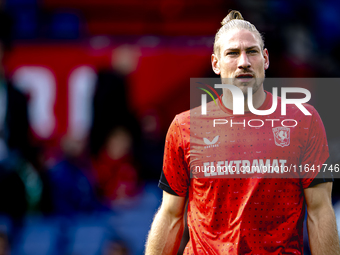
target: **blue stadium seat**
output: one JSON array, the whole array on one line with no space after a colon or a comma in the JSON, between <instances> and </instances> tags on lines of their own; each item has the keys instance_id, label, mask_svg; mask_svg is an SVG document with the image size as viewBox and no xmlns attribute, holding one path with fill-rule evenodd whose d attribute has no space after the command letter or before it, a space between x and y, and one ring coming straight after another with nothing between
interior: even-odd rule
<instances>
[{"instance_id":1,"label":"blue stadium seat","mask_svg":"<svg viewBox=\"0 0 340 255\"><path fill-rule=\"evenodd\" d=\"M12 255L58 255L57 245L57 241L59 228L57 223L51 219L46 219L38 217L30 217L26 220L26 224L22 231L21 240L19 245L12 248Z\"/></svg>"}]
</instances>

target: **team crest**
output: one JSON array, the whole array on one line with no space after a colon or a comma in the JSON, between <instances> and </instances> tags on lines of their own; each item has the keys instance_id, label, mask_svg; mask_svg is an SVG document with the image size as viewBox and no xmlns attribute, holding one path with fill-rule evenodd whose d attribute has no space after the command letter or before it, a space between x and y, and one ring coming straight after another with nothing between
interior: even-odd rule
<instances>
[{"instance_id":1,"label":"team crest","mask_svg":"<svg viewBox=\"0 0 340 255\"><path fill-rule=\"evenodd\" d=\"M290 129L286 127L277 127L272 129L273 131L275 143L278 146L285 147L290 145Z\"/></svg>"}]
</instances>

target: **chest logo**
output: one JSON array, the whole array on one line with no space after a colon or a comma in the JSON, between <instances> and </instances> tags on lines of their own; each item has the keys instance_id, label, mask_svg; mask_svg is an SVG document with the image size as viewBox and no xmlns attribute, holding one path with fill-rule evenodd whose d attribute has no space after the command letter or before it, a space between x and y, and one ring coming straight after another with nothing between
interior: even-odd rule
<instances>
[{"instance_id":1,"label":"chest logo","mask_svg":"<svg viewBox=\"0 0 340 255\"><path fill-rule=\"evenodd\" d=\"M207 145L211 145L215 144L218 140L219 136L217 136L211 141L210 142L207 138L203 138L204 143Z\"/></svg>"},{"instance_id":2,"label":"chest logo","mask_svg":"<svg viewBox=\"0 0 340 255\"><path fill-rule=\"evenodd\" d=\"M275 143L278 146L285 147L290 145L290 128L284 127L277 127L272 129L273 131Z\"/></svg>"}]
</instances>

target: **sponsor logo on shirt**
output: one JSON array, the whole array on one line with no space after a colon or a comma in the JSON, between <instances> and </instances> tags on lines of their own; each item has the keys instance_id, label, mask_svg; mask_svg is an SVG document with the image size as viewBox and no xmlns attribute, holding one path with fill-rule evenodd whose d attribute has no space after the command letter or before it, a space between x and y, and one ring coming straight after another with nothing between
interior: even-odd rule
<instances>
[{"instance_id":1,"label":"sponsor logo on shirt","mask_svg":"<svg viewBox=\"0 0 340 255\"><path fill-rule=\"evenodd\" d=\"M207 145L209 145L204 147L204 148L217 147L219 146L214 144L218 143L217 142L219 138L219 134L218 136L214 137L212 141L208 140L210 139L204 138L203 139L204 143Z\"/></svg>"}]
</instances>

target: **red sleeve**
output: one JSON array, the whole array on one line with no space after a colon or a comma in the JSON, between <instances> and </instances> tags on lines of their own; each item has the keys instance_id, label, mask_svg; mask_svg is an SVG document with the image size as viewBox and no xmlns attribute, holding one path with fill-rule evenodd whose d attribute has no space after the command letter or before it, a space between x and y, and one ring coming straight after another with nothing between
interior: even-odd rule
<instances>
[{"instance_id":1,"label":"red sleeve","mask_svg":"<svg viewBox=\"0 0 340 255\"><path fill-rule=\"evenodd\" d=\"M163 165L163 173L165 177L170 188L179 196L186 196L190 181L189 170L188 164L185 159L185 152L187 151L184 146L188 146L183 142L182 132L178 120L178 116L176 116L169 128L166 138L164 154ZM186 125L181 127L184 131L188 126ZM167 191L167 190L160 186L163 190Z\"/></svg>"},{"instance_id":2,"label":"red sleeve","mask_svg":"<svg viewBox=\"0 0 340 255\"><path fill-rule=\"evenodd\" d=\"M308 188L314 179L319 173L319 168L321 172L323 169L322 164L326 162L329 157L329 152L326 134L323 123L317 111L313 107L312 109L313 111L311 124L309 128L309 134L305 152L303 153L301 164L303 170L307 164L309 169L314 168L314 171L309 170L309 171L304 170L300 174L303 188Z\"/></svg>"}]
</instances>

